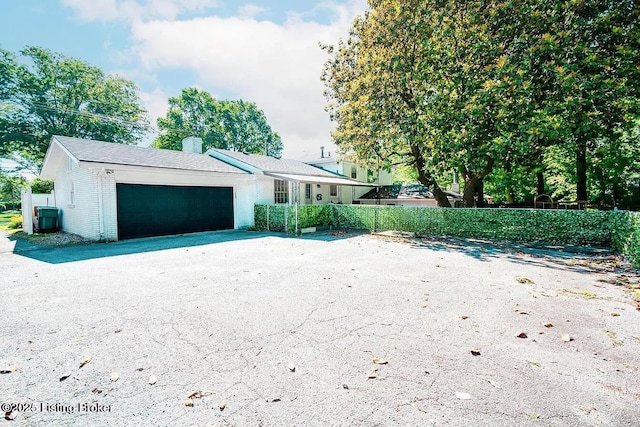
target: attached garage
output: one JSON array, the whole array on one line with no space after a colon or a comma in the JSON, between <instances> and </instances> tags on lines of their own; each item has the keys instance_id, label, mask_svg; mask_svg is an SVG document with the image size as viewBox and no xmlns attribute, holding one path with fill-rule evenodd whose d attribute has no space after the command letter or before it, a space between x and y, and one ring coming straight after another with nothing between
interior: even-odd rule
<instances>
[{"instance_id":1,"label":"attached garage","mask_svg":"<svg viewBox=\"0 0 640 427\"><path fill-rule=\"evenodd\" d=\"M183 141L184 152L57 136L53 136L45 160L41 176L55 181L56 205L60 212L60 222L62 231L98 241L111 241L135 238L243 228L253 224L254 195L254 175L243 170L201 153L201 140L189 137Z\"/></svg>"},{"instance_id":2,"label":"attached garage","mask_svg":"<svg viewBox=\"0 0 640 427\"><path fill-rule=\"evenodd\" d=\"M234 228L233 187L175 186L128 184L117 183L116 187L117 195L117 208L118 236L119 240L126 239L206 231L214 231Z\"/></svg>"}]
</instances>

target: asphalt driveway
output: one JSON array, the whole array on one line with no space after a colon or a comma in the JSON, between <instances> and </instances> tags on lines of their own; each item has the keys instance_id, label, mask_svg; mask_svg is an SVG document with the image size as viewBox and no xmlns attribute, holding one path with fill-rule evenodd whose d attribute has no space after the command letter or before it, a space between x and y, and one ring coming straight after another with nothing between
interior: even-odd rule
<instances>
[{"instance_id":1,"label":"asphalt driveway","mask_svg":"<svg viewBox=\"0 0 640 427\"><path fill-rule=\"evenodd\" d=\"M606 252L594 251L589 255L514 245L492 245L476 241L407 239L337 232L295 238L279 234L231 231L102 244L44 247L0 238L0 372L0 397L6 425L127 425L262 426L316 425L589 426L638 426L640 418L640 313L634 300L639 277Z\"/></svg>"}]
</instances>

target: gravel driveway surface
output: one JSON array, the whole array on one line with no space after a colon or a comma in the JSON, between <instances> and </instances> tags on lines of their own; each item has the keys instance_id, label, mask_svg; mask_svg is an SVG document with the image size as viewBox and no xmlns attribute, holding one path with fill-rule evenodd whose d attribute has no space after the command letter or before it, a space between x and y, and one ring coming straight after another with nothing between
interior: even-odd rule
<instances>
[{"instance_id":1,"label":"gravel driveway surface","mask_svg":"<svg viewBox=\"0 0 640 427\"><path fill-rule=\"evenodd\" d=\"M612 255L596 251L589 255L515 245L497 245L465 240L430 240L338 232L295 237L266 233L230 231L101 244L43 247L0 237L0 371L0 401L5 416L0 425L219 426L378 426L528 426L636 426L640 424L640 313L637 309L638 277Z\"/></svg>"}]
</instances>

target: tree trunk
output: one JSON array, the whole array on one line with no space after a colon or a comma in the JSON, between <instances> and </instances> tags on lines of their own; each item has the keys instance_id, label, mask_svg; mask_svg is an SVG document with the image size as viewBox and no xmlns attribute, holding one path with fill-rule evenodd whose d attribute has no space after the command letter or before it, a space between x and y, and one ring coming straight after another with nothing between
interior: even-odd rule
<instances>
[{"instance_id":1,"label":"tree trunk","mask_svg":"<svg viewBox=\"0 0 640 427\"><path fill-rule=\"evenodd\" d=\"M437 184L433 184L435 185L432 188L432 192L436 200L439 207L451 207L450 201L449 200L447 196Z\"/></svg>"},{"instance_id":2,"label":"tree trunk","mask_svg":"<svg viewBox=\"0 0 640 427\"><path fill-rule=\"evenodd\" d=\"M490 157L483 171L478 173L469 170L465 168L462 169L465 185L463 196L464 207L468 207L468 208L476 206L476 197L478 194L478 185L481 185L480 194L481 199L477 202L480 206L484 206L483 195L483 180L493 169L496 160Z\"/></svg>"},{"instance_id":3,"label":"tree trunk","mask_svg":"<svg viewBox=\"0 0 640 427\"><path fill-rule=\"evenodd\" d=\"M481 178L476 182L475 189L475 193L476 207L481 208L487 207L484 201L484 180L485 179Z\"/></svg>"},{"instance_id":4,"label":"tree trunk","mask_svg":"<svg viewBox=\"0 0 640 427\"><path fill-rule=\"evenodd\" d=\"M465 186L463 194L463 202L465 208L471 208L475 206L476 186L478 179L475 175L471 175L465 174Z\"/></svg>"},{"instance_id":5,"label":"tree trunk","mask_svg":"<svg viewBox=\"0 0 640 427\"><path fill-rule=\"evenodd\" d=\"M538 171L537 173L536 171L537 183L537 193L538 195L545 194L545 182L544 175L542 171Z\"/></svg>"},{"instance_id":6,"label":"tree trunk","mask_svg":"<svg viewBox=\"0 0 640 427\"><path fill-rule=\"evenodd\" d=\"M587 154L587 146L586 141L579 140L578 143L576 153L576 176L577 180L576 191L576 196L577 200L583 201L587 201Z\"/></svg>"},{"instance_id":7,"label":"tree trunk","mask_svg":"<svg viewBox=\"0 0 640 427\"><path fill-rule=\"evenodd\" d=\"M415 161L414 165L418 173L418 181L425 186L430 189L433 194L438 206L441 207L452 207L446 195L438 185L433 176L426 171L425 168L426 163L419 148L415 145L411 145L411 151Z\"/></svg>"}]
</instances>

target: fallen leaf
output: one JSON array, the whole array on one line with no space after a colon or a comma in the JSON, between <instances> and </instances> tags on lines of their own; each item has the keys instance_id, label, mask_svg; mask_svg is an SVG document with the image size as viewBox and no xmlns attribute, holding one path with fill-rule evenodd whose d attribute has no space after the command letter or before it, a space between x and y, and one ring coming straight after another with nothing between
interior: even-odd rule
<instances>
[{"instance_id":1,"label":"fallen leaf","mask_svg":"<svg viewBox=\"0 0 640 427\"><path fill-rule=\"evenodd\" d=\"M70 373L69 375L64 375L59 378L60 383L61 382L64 381L70 377Z\"/></svg>"},{"instance_id":2,"label":"fallen leaf","mask_svg":"<svg viewBox=\"0 0 640 427\"><path fill-rule=\"evenodd\" d=\"M554 326L553 325L552 323L548 323L544 325L546 328L550 328Z\"/></svg>"},{"instance_id":3,"label":"fallen leaf","mask_svg":"<svg viewBox=\"0 0 640 427\"><path fill-rule=\"evenodd\" d=\"M15 416L13 415L13 411L8 411L4 413L4 416L5 420L10 421L14 420Z\"/></svg>"},{"instance_id":4,"label":"fallen leaf","mask_svg":"<svg viewBox=\"0 0 640 427\"><path fill-rule=\"evenodd\" d=\"M112 372L110 376L111 381L115 382L116 381L119 379L119 374L116 372Z\"/></svg>"},{"instance_id":5,"label":"fallen leaf","mask_svg":"<svg viewBox=\"0 0 640 427\"><path fill-rule=\"evenodd\" d=\"M348 391L349 387L346 383L344 384L342 384L342 388L345 389L347 389Z\"/></svg>"},{"instance_id":6,"label":"fallen leaf","mask_svg":"<svg viewBox=\"0 0 640 427\"><path fill-rule=\"evenodd\" d=\"M185 406L189 407L193 407L194 405L193 401L191 399L187 399L185 402Z\"/></svg>"},{"instance_id":7,"label":"fallen leaf","mask_svg":"<svg viewBox=\"0 0 640 427\"><path fill-rule=\"evenodd\" d=\"M122 329L118 329L113 332L115 333L119 333L123 330Z\"/></svg>"},{"instance_id":8,"label":"fallen leaf","mask_svg":"<svg viewBox=\"0 0 640 427\"><path fill-rule=\"evenodd\" d=\"M99 394L100 394L104 391L101 389L96 387L96 389L95 387L92 391L92 393Z\"/></svg>"},{"instance_id":9,"label":"fallen leaf","mask_svg":"<svg viewBox=\"0 0 640 427\"><path fill-rule=\"evenodd\" d=\"M149 378L148 382L151 386L152 385L156 384L157 380L157 377L153 375L152 374Z\"/></svg>"},{"instance_id":10,"label":"fallen leaf","mask_svg":"<svg viewBox=\"0 0 640 427\"><path fill-rule=\"evenodd\" d=\"M516 279L519 283L526 284L533 284L535 283L531 280L527 278L523 277L517 277Z\"/></svg>"},{"instance_id":11,"label":"fallen leaf","mask_svg":"<svg viewBox=\"0 0 640 427\"><path fill-rule=\"evenodd\" d=\"M471 399L471 395L467 393L461 392L456 392L456 396L458 399L465 400L469 400Z\"/></svg>"},{"instance_id":12,"label":"fallen leaf","mask_svg":"<svg viewBox=\"0 0 640 427\"><path fill-rule=\"evenodd\" d=\"M190 399L194 398L198 398L198 399L204 396L211 395L212 393L211 391L205 390L197 390L188 395L189 400Z\"/></svg>"},{"instance_id":13,"label":"fallen leaf","mask_svg":"<svg viewBox=\"0 0 640 427\"><path fill-rule=\"evenodd\" d=\"M296 366L292 363L291 362L288 366L288 368L291 372L295 372L296 368Z\"/></svg>"},{"instance_id":14,"label":"fallen leaf","mask_svg":"<svg viewBox=\"0 0 640 427\"><path fill-rule=\"evenodd\" d=\"M496 388L501 389L502 387L492 380L488 380L490 384Z\"/></svg>"},{"instance_id":15,"label":"fallen leaf","mask_svg":"<svg viewBox=\"0 0 640 427\"><path fill-rule=\"evenodd\" d=\"M568 342L573 341L573 339L570 335L566 334L563 334L562 337L562 341L564 342Z\"/></svg>"},{"instance_id":16,"label":"fallen leaf","mask_svg":"<svg viewBox=\"0 0 640 427\"><path fill-rule=\"evenodd\" d=\"M17 368L15 365L10 365L12 366L8 366L0 370L0 374L6 374L14 372L18 369Z\"/></svg>"},{"instance_id":17,"label":"fallen leaf","mask_svg":"<svg viewBox=\"0 0 640 427\"><path fill-rule=\"evenodd\" d=\"M470 317L465 315L460 317L462 318L460 319L465 320L469 318Z\"/></svg>"},{"instance_id":18,"label":"fallen leaf","mask_svg":"<svg viewBox=\"0 0 640 427\"><path fill-rule=\"evenodd\" d=\"M516 336L516 337L524 339L525 338L527 338L527 334L524 332L522 332L517 335Z\"/></svg>"},{"instance_id":19,"label":"fallen leaf","mask_svg":"<svg viewBox=\"0 0 640 427\"><path fill-rule=\"evenodd\" d=\"M275 398L270 401L272 402L279 402L282 400L279 398Z\"/></svg>"},{"instance_id":20,"label":"fallen leaf","mask_svg":"<svg viewBox=\"0 0 640 427\"><path fill-rule=\"evenodd\" d=\"M480 356L481 354L480 350L474 348L470 350L472 355L475 356Z\"/></svg>"},{"instance_id":21,"label":"fallen leaf","mask_svg":"<svg viewBox=\"0 0 640 427\"><path fill-rule=\"evenodd\" d=\"M539 330L541 331L537 331L539 332L537 333L541 335L545 333L544 332L543 330Z\"/></svg>"},{"instance_id":22,"label":"fallen leaf","mask_svg":"<svg viewBox=\"0 0 640 427\"><path fill-rule=\"evenodd\" d=\"M620 315L620 313L614 312L610 314L615 317L621 316Z\"/></svg>"},{"instance_id":23,"label":"fallen leaf","mask_svg":"<svg viewBox=\"0 0 640 427\"><path fill-rule=\"evenodd\" d=\"M141 368L137 368L136 371L140 372L144 370L144 368L140 367Z\"/></svg>"},{"instance_id":24,"label":"fallen leaf","mask_svg":"<svg viewBox=\"0 0 640 427\"><path fill-rule=\"evenodd\" d=\"M227 403L223 402L219 404L219 408L221 412L222 411L226 408L226 404Z\"/></svg>"},{"instance_id":25,"label":"fallen leaf","mask_svg":"<svg viewBox=\"0 0 640 427\"><path fill-rule=\"evenodd\" d=\"M374 358L373 361L374 365L375 364L383 365L388 364L388 361L384 359Z\"/></svg>"},{"instance_id":26,"label":"fallen leaf","mask_svg":"<svg viewBox=\"0 0 640 427\"><path fill-rule=\"evenodd\" d=\"M378 377L378 369L376 368L371 371L368 376L369 379L374 379Z\"/></svg>"},{"instance_id":27,"label":"fallen leaf","mask_svg":"<svg viewBox=\"0 0 640 427\"><path fill-rule=\"evenodd\" d=\"M82 368L83 367L91 361L91 358L90 357L85 359L80 362L80 366L78 367Z\"/></svg>"}]
</instances>

